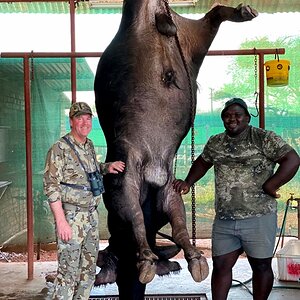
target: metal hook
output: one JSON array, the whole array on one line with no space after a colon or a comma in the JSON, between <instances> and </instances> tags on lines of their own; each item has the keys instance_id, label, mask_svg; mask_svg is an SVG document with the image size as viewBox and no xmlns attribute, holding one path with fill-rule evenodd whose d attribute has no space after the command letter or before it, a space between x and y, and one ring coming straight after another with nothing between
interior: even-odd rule
<instances>
[{"instance_id":1,"label":"metal hook","mask_svg":"<svg viewBox=\"0 0 300 300\"><path fill-rule=\"evenodd\" d=\"M255 115L251 113L250 112L251 116L256 117L260 116L259 115L258 103L258 99L259 93L256 91L255 90L254 96L256 96L255 99L255 108L257 113Z\"/></svg>"},{"instance_id":2,"label":"metal hook","mask_svg":"<svg viewBox=\"0 0 300 300\"><path fill-rule=\"evenodd\" d=\"M278 63L280 59L279 58L279 51L276 47L275 60L277 58Z\"/></svg>"}]
</instances>

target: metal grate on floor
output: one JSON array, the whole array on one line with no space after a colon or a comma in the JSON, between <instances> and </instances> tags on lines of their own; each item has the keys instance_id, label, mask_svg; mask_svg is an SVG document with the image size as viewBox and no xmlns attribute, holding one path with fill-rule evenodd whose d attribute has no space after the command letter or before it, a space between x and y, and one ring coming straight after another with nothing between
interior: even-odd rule
<instances>
[{"instance_id":1,"label":"metal grate on floor","mask_svg":"<svg viewBox=\"0 0 300 300\"><path fill-rule=\"evenodd\" d=\"M145 300L207 300L207 298L205 294L178 294L174 295L170 294L164 294L162 295L145 295ZM110 300L117 300L120 298L117 296L110 296L106 295L104 296L90 296L89 300L95 299Z\"/></svg>"}]
</instances>

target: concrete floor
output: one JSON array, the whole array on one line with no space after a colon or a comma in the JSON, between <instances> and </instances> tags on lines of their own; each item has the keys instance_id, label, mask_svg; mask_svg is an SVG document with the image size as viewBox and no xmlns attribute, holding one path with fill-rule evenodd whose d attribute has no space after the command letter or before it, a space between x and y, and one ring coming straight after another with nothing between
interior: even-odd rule
<instances>
[{"instance_id":1,"label":"concrete floor","mask_svg":"<svg viewBox=\"0 0 300 300\"><path fill-rule=\"evenodd\" d=\"M34 265L34 279L30 281L27 280L27 263L0 263L0 299L11 300L17 299L28 300L40 300L44 299L47 292L47 287L45 277L48 273L55 272L57 266L56 262L36 262ZM196 295L205 294L207 299L211 299L210 288L210 276L204 281L200 283L195 283L187 269L187 265L185 259L178 259L183 271L178 274L165 277L160 277L156 276L152 282L147 285L146 294L156 295L169 294L175 295L186 294L191 294ZM296 282L285 282L275 279L274 288L268 300L277 300L281 299L296 300L300 300L300 283ZM234 278L242 282L250 278L251 272L246 258L240 258L234 268ZM245 300L252 299L251 295L244 287L235 287L230 290L228 300ZM104 297L106 295L117 295L117 288L115 283L106 287L96 288L93 289L91 295ZM276 278L278 277L277 262L276 257L273 261L273 267ZM251 282L247 285L251 291ZM211 259L208 259L209 264L211 268Z\"/></svg>"},{"instance_id":2,"label":"concrete floor","mask_svg":"<svg viewBox=\"0 0 300 300\"><path fill-rule=\"evenodd\" d=\"M207 299L211 299L210 284L212 260L209 257L208 261L210 268L210 273L207 279L200 283L194 282L187 268L187 262L183 259L179 259L177 260L180 264L182 268L180 274L172 275L164 277L160 277L156 276L152 282L147 285L146 294L152 295L173 294L177 295L184 294L190 294L197 295L202 294L206 295ZM277 259L273 258L273 268L276 279L274 283L274 288L268 300L278 300L284 298L290 300L300 300L300 283L296 282L284 282L278 280ZM251 270L246 258L240 258L234 268L233 273L233 278L243 283L244 282L251 278ZM231 288L229 295L228 300L245 300L252 299L252 296L247 289L240 285L236 287ZM106 287L94 288L90 294L94 296L99 295L118 295L117 285L113 284ZM251 291L252 287L251 282L246 285ZM234 286L238 284L237 282L233 282Z\"/></svg>"}]
</instances>

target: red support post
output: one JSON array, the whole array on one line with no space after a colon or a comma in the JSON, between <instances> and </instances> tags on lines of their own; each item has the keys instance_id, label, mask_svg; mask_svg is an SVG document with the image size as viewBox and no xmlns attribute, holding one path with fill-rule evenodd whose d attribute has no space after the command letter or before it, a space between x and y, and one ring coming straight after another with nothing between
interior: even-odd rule
<instances>
[{"instance_id":1,"label":"red support post","mask_svg":"<svg viewBox=\"0 0 300 300\"><path fill-rule=\"evenodd\" d=\"M28 263L28 280L33 280L33 269L34 247L34 228L33 221L34 217L33 212L33 203L32 180L32 147L31 124L31 110L30 75L30 71L29 56L23 57L24 79L25 117L25 130L26 152L26 180L27 202L27 241Z\"/></svg>"},{"instance_id":2,"label":"red support post","mask_svg":"<svg viewBox=\"0 0 300 300\"><path fill-rule=\"evenodd\" d=\"M259 67L258 65L259 71L259 114L259 127L265 129L265 108L264 89L264 56L263 52L258 54L259 58Z\"/></svg>"},{"instance_id":3,"label":"red support post","mask_svg":"<svg viewBox=\"0 0 300 300\"><path fill-rule=\"evenodd\" d=\"M74 54L76 50L75 35L75 4L76 0L70 0L70 23L71 47L71 53ZM76 79L77 81L76 74L76 58L77 57L73 56L71 58L71 85L72 99L72 103L76 102L76 96L77 84Z\"/></svg>"}]
</instances>

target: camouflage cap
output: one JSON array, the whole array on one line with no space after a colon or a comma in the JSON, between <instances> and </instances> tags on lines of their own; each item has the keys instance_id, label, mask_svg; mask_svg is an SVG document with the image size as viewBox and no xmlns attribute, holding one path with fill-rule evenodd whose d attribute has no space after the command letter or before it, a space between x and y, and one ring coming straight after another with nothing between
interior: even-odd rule
<instances>
[{"instance_id":1,"label":"camouflage cap","mask_svg":"<svg viewBox=\"0 0 300 300\"><path fill-rule=\"evenodd\" d=\"M229 106L234 105L232 104L236 104L242 107L245 111L245 112L249 117L251 120L251 116L248 110L247 103L246 105L245 101L240 98L233 98L231 99L226 102L224 107L221 113L221 117L223 118L223 114L225 113Z\"/></svg>"},{"instance_id":2,"label":"camouflage cap","mask_svg":"<svg viewBox=\"0 0 300 300\"><path fill-rule=\"evenodd\" d=\"M87 103L83 102L76 102L72 104L70 108L69 115L70 118L75 117L81 115L88 114L93 115L90 107Z\"/></svg>"}]
</instances>

